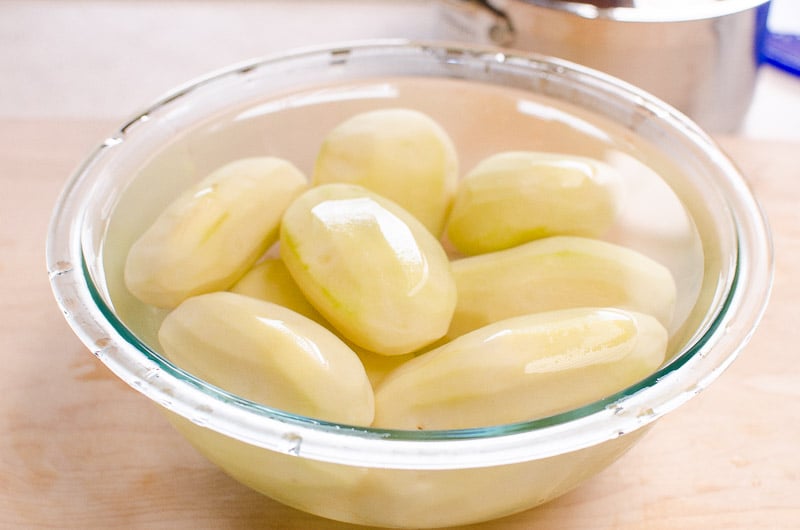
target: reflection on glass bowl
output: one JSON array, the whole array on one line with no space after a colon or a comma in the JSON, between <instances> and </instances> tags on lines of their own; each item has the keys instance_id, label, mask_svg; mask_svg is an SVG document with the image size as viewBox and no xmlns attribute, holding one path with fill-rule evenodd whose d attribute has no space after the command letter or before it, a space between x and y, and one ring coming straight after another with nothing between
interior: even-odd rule
<instances>
[{"instance_id":1,"label":"reflection on glass bowl","mask_svg":"<svg viewBox=\"0 0 800 530\"><path fill-rule=\"evenodd\" d=\"M99 146L68 183L54 212L47 247L48 266L55 295L73 329L95 356L127 383L163 408L174 425L201 453L239 481L283 503L324 517L368 525L422 528L463 524L492 519L530 508L561 495L605 468L641 437L655 421L704 389L731 363L748 340L765 307L771 281L772 253L767 222L742 176L711 139L684 116L648 94L608 76L557 59L490 48L390 41L303 50L240 65L182 87L130 120ZM415 107L437 120L454 139L464 171L493 152L520 149L562 152L599 158L619 169L623 177L619 219L606 238L637 250L665 264L678 282L676 322L670 329L669 359L656 373L614 395L561 414L510 425L447 431L399 431L333 424L266 407L214 387L169 362L159 352L156 330L167 311L144 306L127 292L121 276L128 247L177 194L211 170L235 158L265 154L287 158L310 175L318 147L328 130L356 112L391 106Z\"/></svg>"}]
</instances>

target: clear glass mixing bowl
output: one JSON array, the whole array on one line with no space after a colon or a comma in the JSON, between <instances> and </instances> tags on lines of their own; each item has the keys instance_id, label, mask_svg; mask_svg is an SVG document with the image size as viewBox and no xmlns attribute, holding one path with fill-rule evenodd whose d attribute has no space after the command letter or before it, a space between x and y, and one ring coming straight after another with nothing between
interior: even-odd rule
<instances>
[{"instance_id":1,"label":"clear glass mixing bowl","mask_svg":"<svg viewBox=\"0 0 800 530\"><path fill-rule=\"evenodd\" d=\"M609 465L646 432L653 422L702 391L732 362L751 335L765 307L771 283L772 251L767 222L742 175L712 140L686 117L648 94L611 77L558 59L483 47L398 41L376 41L302 50L242 64L181 87L131 119L102 142L68 182L53 214L47 245L47 265L56 299L71 326L90 351L120 378L164 409L175 426L200 452L238 480L279 501L320 516L367 525L422 528L463 524L496 518L533 507L566 492ZM517 424L453 431L393 431L327 423L256 404L210 385L175 366L159 354L154 332L164 313L139 305L122 286L122 264L129 245L176 194L213 168L237 157L264 154L286 157L309 174L321 139L334 125L357 111L390 106L414 107L431 115L454 137L464 172L484 156L500 150L535 149L581 154L604 159L628 175L621 219L609 237L659 259L673 271L678 284L677 324L670 329L669 359L656 373L616 394L562 414Z\"/></svg>"}]
</instances>

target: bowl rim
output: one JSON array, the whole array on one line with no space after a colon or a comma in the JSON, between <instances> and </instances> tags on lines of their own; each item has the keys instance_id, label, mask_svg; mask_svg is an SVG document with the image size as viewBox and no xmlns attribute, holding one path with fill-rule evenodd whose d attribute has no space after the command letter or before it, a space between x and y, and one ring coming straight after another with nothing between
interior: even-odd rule
<instances>
[{"instance_id":1,"label":"bowl rim","mask_svg":"<svg viewBox=\"0 0 800 530\"><path fill-rule=\"evenodd\" d=\"M730 365L748 341L765 310L772 282L773 258L772 240L766 217L742 174L711 138L686 117L658 99L611 76L557 58L487 46L398 39L371 40L301 48L246 61L215 72L181 86L129 120L96 148L71 176L57 201L50 223L46 247L47 268L54 296L71 328L92 353L127 384L170 411L194 423L249 444L315 460L362 466L413 469L449 469L500 465L553 456L599 444L645 427L702 391ZM131 131L131 125L143 120L154 110L180 102L198 88L235 75L287 61L316 56L340 59L344 49L348 53L424 53L441 62L464 56L479 61L517 62L530 67L547 67L560 75L575 75L602 88L626 95L699 147L725 179L725 198L732 211L737 240L736 268L713 323L692 344L666 366L635 385L609 397L571 411L526 422L485 428L442 431L403 431L341 425L290 414L245 400L204 383L174 366L133 335L116 316L94 284L83 251L83 202L97 175L92 173L94 167L113 157Z\"/></svg>"}]
</instances>

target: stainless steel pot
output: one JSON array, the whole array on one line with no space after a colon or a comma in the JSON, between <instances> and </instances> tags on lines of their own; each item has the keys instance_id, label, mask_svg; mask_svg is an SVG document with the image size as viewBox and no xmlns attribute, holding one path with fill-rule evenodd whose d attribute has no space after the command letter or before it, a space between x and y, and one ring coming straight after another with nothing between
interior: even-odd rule
<instances>
[{"instance_id":1,"label":"stainless steel pot","mask_svg":"<svg viewBox=\"0 0 800 530\"><path fill-rule=\"evenodd\" d=\"M621 78L659 97L688 115L709 132L733 132L738 129L750 104L756 80L760 43L765 32L770 0L440 0L441 34L443 38L488 43L555 56L585 65Z\"/></svg>"}]
</instances>

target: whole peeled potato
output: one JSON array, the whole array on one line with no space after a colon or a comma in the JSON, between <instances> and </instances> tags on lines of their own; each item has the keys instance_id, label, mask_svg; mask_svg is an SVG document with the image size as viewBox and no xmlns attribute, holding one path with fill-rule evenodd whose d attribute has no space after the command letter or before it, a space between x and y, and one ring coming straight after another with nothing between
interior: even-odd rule
<instances>
[{"instance_id":1,"label":"whole peeled potato","mask_svg":"<svg viewBox=\"0 0 800 530\"><path fill-rule=\"evenodd\" d=\"M281 256L295 281L312 305L346 338L362 348L385 355L398 355L411 352L442 337L448 329L456 302L456 288L447 256L438 240L413 216L395 203L360 186L345 184L328 184L311 188L295 200L286 211L281 225L280 248Z\"/></svg>"},{"instance_id":2,"label":"whole peeled potato","mask_svg":"<svg viewBox=\"0 0 800 530\"><path fill-rule=\"evenodd\" d=\"M289 203L309 185L305 177L291 162L273 157L257 157L237 160L218 168L172 202L130 248L124 268L124 280L129 291L141 301L158 307L173 308L189 297L228 288L243 275L278 237L280 219Z\"/></svg>"},{"instance_id":3,"label":"whole peeled potato","mask_svg":"<svg viewBox=\"0 0 800 530\"><path fill-rule=\"evenodd\" d=\"M539 312L580 307L615 307L652 315L666 327L670 326L677 297L676 283L670 270L658 262L630 248L597 239L573 236L554 236L533 241L508 249L459 259L452 262L452 270L458 290L458 302L448 335L451 339L496 321L516 316Z\"/></svg>"},{"instance_id":4,"label":"whole peeled potato","mask_svg":"<svg viewBox=\"0 0 800 530\"><path fill-rule=\"evenodd\" d=\"M407 362L386 376L375 390L375 426L383 428L433 430L483 427L530 420L566 411L606 397L624 389L652 373L664 361L668 332L655 318L639 313L609 308L577 308L521 316L499 321L469 333Z\"/></svg>"},{"instance_id":5,"label":"whole peeled potato","mask_svg":"<svg viewBox=\"0 0 800 530\"><path fill-rule=\"evenodd\" d=\"M166 317L159 330L159 340L166 356L178 366L209 383L246 399L289 412L323 420L359 425L369 425L374 414L372 389L362 364L354 352L336 336L318 323L282 306L240 294L221 291L192 297L184 301Z\"/></svg>"},{"instance_id":6,"label":"whole peeled potato","mask_svg":"<svg viewBox=\"0 0 800 530\"><path fill-rule=\"evenodd\" d=\"M530 151L512 151L495 154L481 161L460 183L447 224L446 233L453 245L464 254L477 254L510 248L538 238L559 235L594 237L602 235L612 224L616 215L616 187L621 179L615 169L599 160L572 155Z\"/></svg>"},{"instance_id":7,"label":"whole peeled potato","mask_svg":"<svg viewBox=\"0 0 800 530\"><path fill-rule=\"evenodd\" d=\"M457 185L458 163L456 150L446 131L428 115L412 109L394 108L366 112L356 115L337 126L325 138L316 160L312 180L314 184L345 183L361 185L397 203L415 216L437 237L442 231L446 216Z\"/></svg>"}]
</instances>

